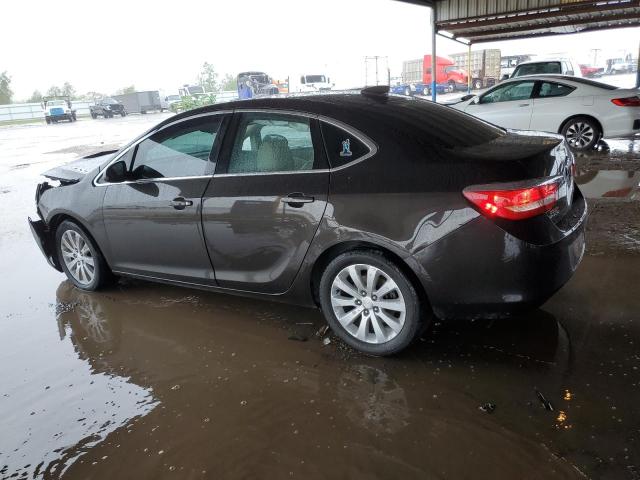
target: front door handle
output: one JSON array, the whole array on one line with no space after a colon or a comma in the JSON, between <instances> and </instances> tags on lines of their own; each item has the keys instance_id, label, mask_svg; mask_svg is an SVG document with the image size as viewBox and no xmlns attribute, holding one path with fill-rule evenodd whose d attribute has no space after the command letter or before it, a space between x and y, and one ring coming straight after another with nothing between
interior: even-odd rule
<instances>
[{"instance_id":1,"label":"front door handle","mask_svg":"<svg viewBox=\"0 0 640 480\"><path fill-rule=\"evenodd\" d=\"M170 203L170 205L174 208L178 210L182 210L188 206L192 206L193 202L182 197L178 197L173 199Z\"/></svg>"},{"instance_id":2,"label":"front door handle","mask_svg":"<svg viewBox=\"0 0 640 480\"><path fill-rule=\"evenodd\" d=\"M518 107L525 107L530 106L530 103L523 103L518 105L520 106Z\"/></svg>"},{"instance_id":3,"label":"front door handle","mask_svg":"<svg viewBox=\"0 0 640 480\"><path fill-rule=\"evenodd\" d=\"M292 207L297 208L301 208L305 204L314 202L314 197L305 195L305 194L298 192L294 192L296 193L292 193L281 199L282 202L287 204Z\"/></svg>"}]
</instances>

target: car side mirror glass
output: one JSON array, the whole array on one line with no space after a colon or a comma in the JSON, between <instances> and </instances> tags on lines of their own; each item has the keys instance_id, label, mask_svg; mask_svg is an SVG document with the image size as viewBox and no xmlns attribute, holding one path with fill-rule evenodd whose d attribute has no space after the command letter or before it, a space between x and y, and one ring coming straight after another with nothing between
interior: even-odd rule
<instances>
[{"instance_id":1,"label":"car side mirror glass","mask_svg":"<svg viewBox=\"0 0 640 480\"><path fill-rule=\"evenodd\" d=\"M477 96L473 94L468 94L461 97L461 101L466 101L471 99ZM475 102L470 102L473 103Z\"/></svg>"},{"instance_id":2,"label":"car side mirror glass","mask_svg":"<svg viewBox=\"0 0 640 480\"><path fill-rule=\"evenodd\" d=\"M127 177L127 167L125 162L121 160L121 161L116 162L108 167L105 172L104 178L107 182L112 183L117 183L125 181Z\"/></svg>"},{"instance_id":3,"label":"car side mirror glass","mask_svg":"<svg viewBox=\"0 0 640 480\"><path fill-rule=\"evenodd\" d=\"M505 80L509 79L509 75L508 74L504 74L501 79L504 80Z\"/></svg>"}]
</instances>

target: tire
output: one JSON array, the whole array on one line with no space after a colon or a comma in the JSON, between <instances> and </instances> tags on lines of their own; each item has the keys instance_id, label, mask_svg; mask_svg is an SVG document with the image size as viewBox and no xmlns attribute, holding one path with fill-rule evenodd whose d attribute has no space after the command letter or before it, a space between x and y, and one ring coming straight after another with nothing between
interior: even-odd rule
<instances>
[{"instance_id":1,"label":"tire","mask_svg":"<svg viewBox=\"0 0 640 480\"><path fill-rule=\"evenodd\" d=\"M52 123L50 118L48 117L45 118L46 124L50 124Z\"/></svg>"},{"instance_id":2,"label":"tire","mask_svg":"<svg viewBox=\"0 0 640 480\"><path fill-rule=\"evenodd\" d=\"M99 249L88 234L74 222L67 220L61 223L56 230L55 237L56 247L59 263L67 277L75 286L83 290L94 291L99 289L110 282L114 278ZM73 274L70 270L78 264L78 258L84 261ZM93 261L93 271L92 273L90 261Z\"/></svg>"},{"instance_id":3,"label":"tire","mask_svg":"<svg viewBox=\"0 0 640 480\"><path fill-rule=\"evenodd\" d=\"M328 264L322 276L319 288L319 294L322 311L333 332L349 345L364 353L377 356L384 356L396 353L407 347L422 329L422 306L418 295L411 282L395 264L379 252L366 250L357 250L341 254ZM366 280L369 271L376 273L374 288L368 288ZM385 288L392 288L383 294L383 298L378 299L374 293ZM358 292L355 285L354 277L360 279L362 291ZM386 303L393 308L385 309L382 302ZM337 315L347 319L341 322ZM399 310L395 308L404 308L404 313ZM344 285L344 291L338 285Z\"/></svg>"},{"instance_id":4,"label":"tire","mask_svg":"<svg viewBox=\"0 0 640 480\"><path fill-rule=\"evenodd\" d=\"M455 90L455 83L453 82L449 82L447 86L447 92L449 93L453 93Z\"/></svg>"},{"instance_id":5,"label":"tire","mask_svg":"<svg viewBox=\"0 0 640 480\"><path fill-rule=\"evenodd\" d=\"M479 79L475 79L473 82L473 88L477 90L482 88L483 86L482 81Z\"/></svg>"},{"instance_id":6,"label":"tire","mask_svg":"<svg viewBox=\"0 0 640 480\"><path fill-rule=\"evenodd\" d=\"M566 121L561 131L561 133L565 138L570 147L576 150L584 151L592 149L596 146L600 139L602 133L599 126L596 121L589 117L581 116L577 116Z\"/></svg>"},{"instance_id":7,"label":"tire","mask_svg":"<svg viewBox=\"0 0 640 480\"><path fill-rule=\"evenodd\" d=\"M91 114L91 118L93 119L97 119L98 115L96 113L92 112Z\"/></svg>"},{"instance_id":8,"label":"tire","mask_svg":"<svg viewBox=\"0 0 640 480\"><path fill-rule=\"evenodd\" d=\"M121 117L125 117L126 116L126 112L123 111L121 114Z\"/></svg>"},{"instance_id":9,"label":"tire","mask_svg":"<svg viewBox=\"0 0 640 480\"><path fill-rule=\"evenodd\" d=\"M405 87L404 91L404 95L407 96L411 96L411 91L410 87L406 86L408 87Z\"/></svg>"}]
</instances>

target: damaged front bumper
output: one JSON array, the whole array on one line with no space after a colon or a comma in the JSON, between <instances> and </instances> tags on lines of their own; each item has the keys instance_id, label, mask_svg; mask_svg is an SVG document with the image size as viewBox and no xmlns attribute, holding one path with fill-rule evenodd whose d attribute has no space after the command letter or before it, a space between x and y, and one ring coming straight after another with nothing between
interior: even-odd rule
<instances>
[{"instance_id":1,"label":"damaged front bumper","mask_svg":"<svg viewBox=\"0 0 640 480\"><path fill-rule=\"evenodd\" d=\"M55 253L55 245L47 226L43 220L32 220L29 216L28 219L30 228L36 242L47 261L52 267L61 272L63 271L57 260L57 256Z\"/></svg>"}]
</instances>

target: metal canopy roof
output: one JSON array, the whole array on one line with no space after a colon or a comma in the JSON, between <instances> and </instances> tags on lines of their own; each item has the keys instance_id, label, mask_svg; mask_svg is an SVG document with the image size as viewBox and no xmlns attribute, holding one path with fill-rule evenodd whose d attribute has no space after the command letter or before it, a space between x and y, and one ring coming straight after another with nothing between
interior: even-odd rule
<instances>
[{"instance_id":1,"label":"metal canopy roof","mask_svg":"<svg viewBox=\"0 0 640 480\"><path fill-rule=\"evenodd\" d=\"M436 13L436 32L455 39L463 38L474 44L484 42L583 32L596 30L640 26L640 0L602 0L598 1L580 0L399 0L410 3L433 7ZM629 43L635 43L638 39L629 39Z\"/></svg>"}]
</instances>

